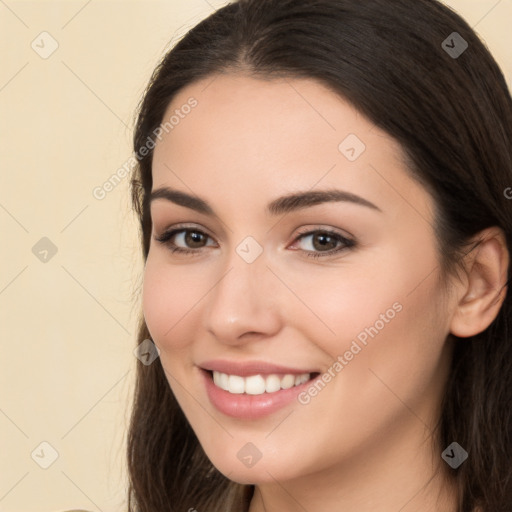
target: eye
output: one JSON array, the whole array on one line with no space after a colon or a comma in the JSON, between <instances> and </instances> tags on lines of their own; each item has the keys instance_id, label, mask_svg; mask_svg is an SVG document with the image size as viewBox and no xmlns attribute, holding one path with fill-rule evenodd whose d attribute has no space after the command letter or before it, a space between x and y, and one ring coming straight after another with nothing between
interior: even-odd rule
<instances>
[{"instance_id":1,"label":"eye","mask_svg":"<svg viewBox=\"0 0 512 512\"><path fill-rule=\"evenodd\" d=\"M305 252L306 256L311 257L320 257L331 256L349 248L355 247L356 242L334 231L321 229L323 230L310 230L299 235L294 243L290 248L294 249L298 246L299 249Z\"/></svg>"},{"instance_id":2,"label":"eye","mask_svg":"<svg viewBox=\"0 0 512 512\"><path fill-rule=\"evenodd\" d=\"M180 227L165 232L161 235L154 238L159 242L169 247L172 253L197 253L201 249L208 246L215 245L207 242L213 241L211 237L199 229L193 228L186 228Z\"/></svg>"},{"instance_id":3,"label":"eye","mask_svg":"<svg viewBox=\"0 0 512 512\"><path fill-rule=\"evenodd\" d=\"M315 230L310 230L300 233L290 248L294 250L300 249L307 257L325 257L332 256L340 252L356 246L356 242L335 231L324 229L319 229ZM170 229L159 236L155 236L155 240L166 246L174 253L197 255L204 248L213 246L216 247L215 241L209 235L203 231L194 227L183 227L181 226Z\"/></svg>"}]
</instances>

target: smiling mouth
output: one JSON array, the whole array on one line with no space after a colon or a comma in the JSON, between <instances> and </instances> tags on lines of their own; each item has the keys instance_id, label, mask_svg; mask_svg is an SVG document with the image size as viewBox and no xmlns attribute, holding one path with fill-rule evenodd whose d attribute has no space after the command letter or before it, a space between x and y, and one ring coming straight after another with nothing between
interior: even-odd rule
<instances>
[{"instance_id":1,"label":"smiling mouth","mask_svg":"<svg viewBox=\"0 0 512 512\"><path fill-rule=\"evenodd\" d=\"M216 371L205 370L216 387L233 394L262 395L266 393L269 394L299 386L319 376L319 372L296 374L270 374L266 375L258 374L243 377L243 376L229 374Z\"/></svg>"}]
</instances>

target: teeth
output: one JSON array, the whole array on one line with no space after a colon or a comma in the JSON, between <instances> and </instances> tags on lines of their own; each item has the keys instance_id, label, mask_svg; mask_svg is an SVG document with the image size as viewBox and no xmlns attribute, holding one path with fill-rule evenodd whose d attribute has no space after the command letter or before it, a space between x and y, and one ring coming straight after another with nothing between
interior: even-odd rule
<instances>
[{"instance_id":1,"label":"teeth","mask_svg":"<svg viewBox=\"0 0 512 512\"><path fill-rule=\"evenodd\" d=\"M259 374L246 377L225 374L217 371L213 371L213 378L214 384L224 390L234 394L240 394L244 393L252 395L260 395L264 393L272 393L284 389L288 389L306 382L311 378L309 373L298 375L286 374L281 377L275 374L268 375L266 378Z\"/></svg>"},{"instance_id":2,"label":"teeth","mask_svg":"<svg viewBox=\"0 0 512 512\"><path fill-rule=\"evenodd\" d=\"M285 375L281 381L281 387L284 389L288 389L294 386L295 376L294 378L294 375L287 374L289 375Z\"/></svg>"},{"instance_id":3,"label":"teeth","mask_svg":"<svg viewBox=\"0 0 512 512\"><path fill-rule=\"evenodd\" d=\"M262 394L266 391L266 386L265 379L260 375L249 376L249 377L245 378L245 384L244 389L247 394L257 395Z\"/></svg>"},{"instance_id":4,"label":"teeth","mask_svg":"<svg viewBox=\"0 0 512 512\"><path fill-rule=\"evenodd\" d=\"M280 378L276 375L268 375L266 379L265 392L270 393L278 391L281 389L281 382Z\"/></svg>"},{"instance_id":5,"label":"teeth","mask_svg":"<svg viewBox=\"0 0 512 512\"><path fill-rule=\"evenodd\" d=\"M243 377L238 376L234 375L230 375L228 379L228 389L231 393L240 394L244 393L245 389L245 382Z\"/></svg>"}]
</instances>

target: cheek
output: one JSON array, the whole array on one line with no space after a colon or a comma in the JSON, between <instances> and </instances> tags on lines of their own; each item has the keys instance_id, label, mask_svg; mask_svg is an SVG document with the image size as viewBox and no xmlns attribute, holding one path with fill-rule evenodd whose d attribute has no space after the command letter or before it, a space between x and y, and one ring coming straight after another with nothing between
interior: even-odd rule
<instances>
[{"instance_id":1,"label":"cheek","mask_svg":"<svg viewBox=\"0 0 512 512\"><path fill-rule=\"evenodd\" d=\"M357 359L357 367L380 367L386 362L392 375L393 371L399 369L402 374L407 374L410 364L435 365L447 333L447 312L443 312L440 307L442 296L436 281L438 275L435 250L426 251L424 242L420 261L415 248L371 256L371 264L352 266L348 263L336 269L318 268L309 272L307 279L298 279L299 272L282 269L284 279L300 300L295 301L293 321L307 339L315 343L332 363L340 356L346 355L351 367ZM369 377L368 372L353 373L353 378L364 379ZM411 260L418 263L412 266Z\"/></svg>"},{"instance_id":2,"label":"cheek","mask_svg":"<svg viewBox=\"0 0 512 512\"><path fill-rule=\"evenodd\" d=\"M145 320L152 338L163 351L170 348L180 348L186 345L192 339L190 330L197 322L191 322L194 316L194 311L205 296L208 290L208 282L199 277L202 273L183 266L171 266L164 263L159 255L153 256L149 254L145 267L142 300L142 306Z\"/></svg>"},{"instance_id":3,"label":"cheek","mask_svg":"<svg viewBox=\"0 0 512 512\"><path fill-rule=\"evenodd\" d=\"M405 286L402 273L400 280L392 277L392 262L381 260L382 265L355 266L349 263L329 268L317 267L307 271L295 269L282 269L281 275L297 297L291 297L293 311L290 318L300 329L306 339L312 340L334 358L349 348L351 340L359 337L364 342L366 329L376 325L379 331L397 316L403 300Z\"/></svg>"}]
</instances>

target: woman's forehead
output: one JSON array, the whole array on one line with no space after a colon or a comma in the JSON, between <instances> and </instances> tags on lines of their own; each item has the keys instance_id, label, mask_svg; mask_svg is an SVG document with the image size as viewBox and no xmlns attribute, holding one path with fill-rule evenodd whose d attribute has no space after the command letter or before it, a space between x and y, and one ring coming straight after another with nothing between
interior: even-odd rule
<instances>
[{"instance_id":1,"label":"woman's forehead","mask_svg":"<svg viewBox=\"0 0 512 512\"><path fill-rule=\"evenodd\" d=\"M153 189L165 186L182 189L184 183L200 195L210 196L228 191L268 198L294 190L342 188L376 203L397 203L402 196L427 194L409 175L401 147L393 138L377 127L346 101L314 80L263 81L244 76L220 75L194 84L181 91L167 109L164 120L175 116L181 120L157 140L153 161ZM198 103L193 109L183 108L191 99Z\"/></svg>"}]
</instances>

